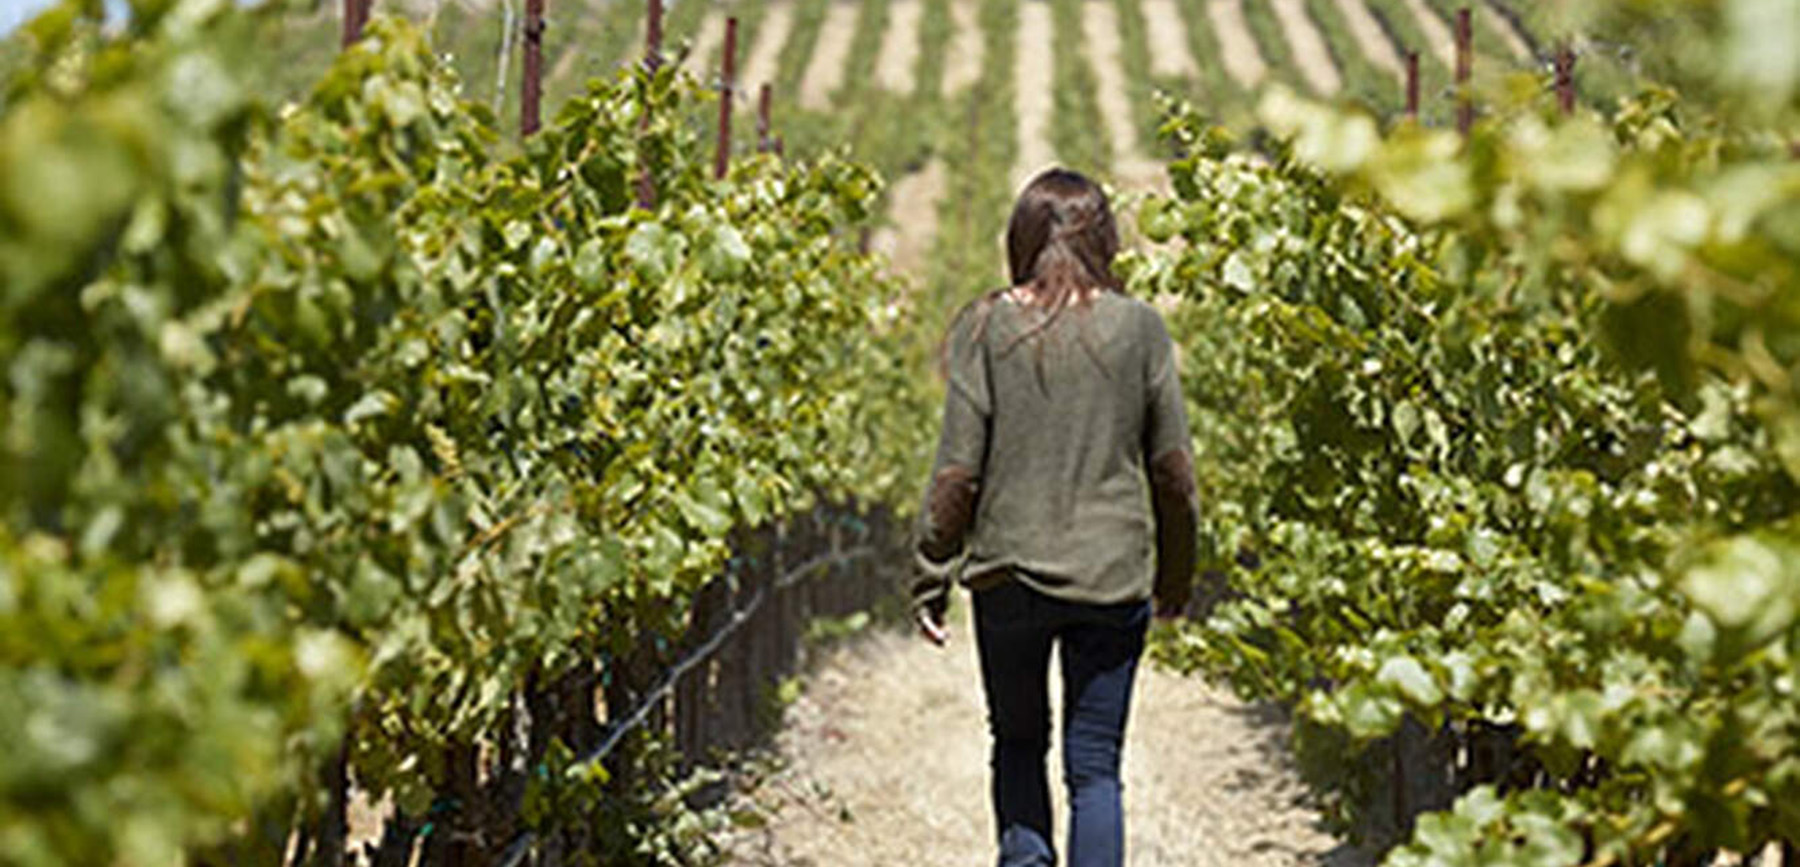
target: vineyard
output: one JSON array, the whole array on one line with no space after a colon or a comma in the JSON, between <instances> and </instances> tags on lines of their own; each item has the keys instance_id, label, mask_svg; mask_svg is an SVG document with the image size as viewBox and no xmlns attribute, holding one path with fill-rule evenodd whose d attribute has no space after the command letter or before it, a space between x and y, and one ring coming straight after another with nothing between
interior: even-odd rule
<instances>
[{"instance_id":1,"label":"vineyard","mask_svg":"<svg viewBox=\"0 0 1800 867\"><path fill-rule=\"evenodd\" d=\"M1055 162L1105 179L1132 235L1118 272L1162 310L1181 353L1201 499L1201 600L1154 636L1125 755L1133 865L1800 865L1800 4L1778 0L679 0L361 0L240 5L218 0L64 1L0 39L0 776L0 864L961 864L990 858L984 729L966 622L947 653L897 636L908 544L943 398L934 360L949 316L1002 277L999 235L1018 187Z\"/></svg>"}]
</instances>

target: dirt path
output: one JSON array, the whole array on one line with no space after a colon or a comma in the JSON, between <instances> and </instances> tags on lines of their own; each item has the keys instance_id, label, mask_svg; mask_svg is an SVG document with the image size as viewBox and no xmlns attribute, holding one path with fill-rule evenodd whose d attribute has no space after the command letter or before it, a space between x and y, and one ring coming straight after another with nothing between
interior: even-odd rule
<instances>
[{"instance_id":1,"label":"dirt path","mask_svg":"<svg viewBox=\"0 0 1800 867\"><path fill-rule=\"evenodd\" d=\"M1138 187L1151 186L1163 174L1161 164L1147 157L1141 146L1134 121L1121 59L1123 48L1115 9L1110 3L1088 2L1082 5L1083 45L1087 60L1095 76L1098 101L1113 156L1113 180L1119 185Z\"/></svg>"},{"instance_id":2,"label":"dirt path","mask_svg":"<svg viewBox=\"0 0 1800 867\"><path fill-rule=\"evenodd\" d=\"M792 5L786 1L770 5L756 30L754 43L746 54L740 55L745 59L739 69L737 92L746 104L757 98L761 85L772 82L779 67L779 56L792 25ZM776 99L781 100L784 95L777 94Z\"/></svg>"},{"instance_id":3,"label":"dirt path","mask_svg":"<svg viewBox=\"0 0 1800 867\"><path fill-rule=\"evenodd\" d=\"M898 0L888 6L888 20L877 59L875 73L878 84L881 88L904 95L910 94L915 87L914 73L919 47L919 28L923 10L923 0Z\"/></svg>"},{"instance_id":4,"label":"dirt path","mask_svg":"<svg viewBox=\"0 0 1800 867\"><path fill-rule=\"evenodd\" d=\"M1018 117L1017 148L1010 189L1019 190L1032 175L1052 164L1056 158L1051 142L1049 126L1054 109L1053 76L1053 21L1048 3L1025 2L1020 4L1015 63L1015 107Z\"/></svg>"},{"instance_id":5,"label":"dirt path","mask_svg":"<svg viewBox=\"0 0 1800 867\"><path fill-rule=\"evenodd\" d=\"M1141 9L1146 22L1146 32L1152 75L1197 78L1199 70L1190 52L1186 23L1175 0L1143 0ZM1118 2L1133 2L1133 0L1118 0Z\"/></svg>"},{"instance_id":6,"label":"dirt path","mask_svg":"<svg viewBox=\"0 0 1800 867\"><path fill-rule=\"evenodd\" d=\"M1454 69L1455 63L1455 36L1441 18L1427 6L1424 0L1405 0L1404 4L1417 22L1429 45L1425 47L1438 57L1444 66Z\"/></svg>"},{"instance_id":7,"label":"dirt path","mask_svg":"<svg viewBox=\"0 0 1800 867\"><path fill-rule=\"evenodd\" d=\"M753 796L775 811L770 825L737 839L731 864L791 867L859 867L879 865L938 867L992 863L993 834L987 801L987 736L972 633L964 616L946 650L886 631L857 639L822 659L801 698L788 709L778 748L786 766ZM1296 804L1302 791L1285 758L1286 729L1274 713L1243 704L1199 681L1171 675L1147 665L1141 670L1125 746L1124 767L1128 863L1137 867L1356 867L1369 861L1316 828L1316 814ZM1050 772L1057 804L1056 834L1065 833L1058 750L1052 749Z\"/></svg>"},{"instance_id":8,"label":"dirt path","mask_svg":"<svg viewBox=\"0 0 1800 867\"><path fill-rule=\"evenodd\" d=\"M985 44L979 24L975 0L951 0L950 8L955 35L947 57L941 84L943 95L947 97L973 84L980 76L984 58Z\"/></svg>"},{"instance_id":9,"label":"dirt path","mask_svg":"<svg viewBox=\"0 0 1800 867\"><path fill-rule=\"evenodd\" d=\"M988 804L988 737L966 596L953 611L951 647L943 650L896 632L877 631L846 641L812 665L800 697L789 707L777 742L778 768L747 795L766 810L767 822L735 833L727 863L744 867L961 867L992 863L994 836ZM1276 714L1244 704L1198 680L1182 678L1146 665L1142 668L1127 739L1124 768L1129 864L1140 867L1365 867L1371 860L1319 830L1317 814L1301 804L1303 792L1287 758L1287 728ZM1116 186L1128 195L1157 184L1162 167L1143 157L1126 95L1116 11L1110 4L1090 2L1083 7L1084 48L1095 72L1099 100L1117 160ZM1018 146L1013 187L1055 158L1047 127L1052 113L1052 19L1047 3L1021 2L1015 69ZM872 240L902 273L925 261L937 230L937 205L946 185L944 165L934 160L921 171L896 179L890 195L893 223ZM952 93L976 79L981 60L973 8L956 0L957 42L949 53L944 84ZM1235 28L1220 28L1238 52L1234 68L1250 82L1265 72L1234 0L1228 0ZM1065 799L1059 782L1053 784L1059 838L1065 832ZM1062 778L1057 751L1051 750L1051 780ZM1152 31L1170 32L1152 19Z\"/></svg>"},{"instance_id":10,"label":"dirt path","mask_svg":"<svg viewBox=\"0 0 1800 867\"><path fill-rule=\"evenodd\" d=\"M1303 0L1272 0L1273 9L1287 39L1292 57L1311 87L1321 94L1334 94L1342 87L1342 80L1324 40L1315 23L1305 8Z\"/></svg>"},{"instance_id":11,"label":"dirt path","mask_svg":"<svg viewBox=\"0 0 1800 867\"><path fill-rule=\"evenodd\" d=\"M799 102L802 108L817 110L829 108L832 95L842 84L850 48L856 32L859 4L838 0L827 5L825 17L800 84Z\"/></svg>"},{"instance_id":12,"label":"dirt path","mask_svg":"<svg viewBox=\"0 0 1800 867\"><path fill-rule=\"evenodd\" d=\"M1267 73L1267 67L1258 49L1244 16L1241 0L1208 0L1207 10L1222 48L1222 60L1228 74L1241 86L1248 88L1258 85Z\"/></svg>"},{"instance_id":13,"label":"dirt path","mask_svg":"<svg viewBox=\"0 0 1800 867\"><path fill-rule=\"evenodd\" d=\"M1398 76L1404 75L1404 67L1398 52L1379 23L1362 0L1335 0L1349 27L1353 37L1371 63Z\"/></svg>"},{"instance_id":14,"label":"dirt path","mask_svg":"<svg viewBox=\"0 0 1800 867\"><path fill-rule=\"evenodd\" d=\"M890 217L892 225L882 227L872 238L872 248L887 257L895 272L904 275L919 272L923 267L937 232L938 204L945 186L945 174L942 162L934 159L921 170L898 178L890 188Z\"/></svg>"}]
</instances>

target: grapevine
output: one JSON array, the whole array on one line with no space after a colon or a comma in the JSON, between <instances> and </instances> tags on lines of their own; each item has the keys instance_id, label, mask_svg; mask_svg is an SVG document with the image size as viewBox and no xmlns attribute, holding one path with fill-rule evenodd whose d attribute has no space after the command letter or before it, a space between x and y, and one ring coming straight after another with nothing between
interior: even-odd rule
<instances>
[{"instance_id":1,"label":"grapevine","mask_svg":"<svg viewBox=\"0 0 1800 867\"><path fill-rule=\"evenodd\" d=\"M253 50L238 34L266 13L218 8L196 21L141 14L131 35L109 38L71 8L33 23L36 55L9 92L0 162L6 175L63 183L55 211L38 207L36 187L9 186L0 241L6 421L0 695L31 711L0 724L13 743L0 763L0 859L16 863L164 863L220 847L273 860L290 822L320 810L316 770L340 749L361 788L421 817L458 788L459 765L508 721L514 691L596 658L627 657L646 635L680 635L689 597L725 564L728 533L853 495L879 500L911 485L912 438L886 433L918 411L899 336L877 319L895 287L846 244L881 185L868 170L829 157L806 165L747 159L726 182L710 182L682 110L698 87L671 69L594 83L515 157L496 156L498 134L410 26L380 18L300 102L272 115L232 81ZM657 207L633 208L633 180L649 170Z\"/></svg>"},{"instance_id":2,"label":"grapevine","mask_svg":"<svg viewBox=\"0 0 1800 867\"><path fill-rule=\"evenodd\" d=\"M1800 646L1792 413L1790 320L1779 305L1796 290L1791 215L1800 169L1765 138L1728 136L1665 90L1651 90L1608 116L1556 120L1542 99L1487 122L1465 149L1452 133L1403 126L1382 138L1372 119L1274 93L1260 115L1288 141L1267 160L1247 159L1189 115L1171 128L1191 156L1172 167L1176 197L1150 203L1139 219L1150 237L1183 237L1184 252L1134 261L1139 289L1184 296L1171 327L1185 346L1214 573L1228 582L1211 621L1163 644L1164 658L1226 677L1247 694L1292 703L1300 713L1299 753L1346 826L1411 834L1385 863L1630 863L1793 842L1800 720L1794 711L1792 661ZM1394 778L1383 759L1413 732L1470 758L1414 769L1435 782Z\"/></svg>"}]
</instances>

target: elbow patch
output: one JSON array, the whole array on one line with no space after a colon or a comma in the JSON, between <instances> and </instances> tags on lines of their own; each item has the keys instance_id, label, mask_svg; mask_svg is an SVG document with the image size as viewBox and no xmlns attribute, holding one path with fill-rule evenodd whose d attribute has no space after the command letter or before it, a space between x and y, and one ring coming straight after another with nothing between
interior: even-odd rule
<instances>
[{"instance_id":1,"label":"elbow patch","mask_svg":"<svg viewBox=\"0 0 1800 867\"><path fill-rule=\"evenodd\" d=\"M1192 457L1186 449L1177 449L1165 453L1152 461L1149 468L1151 483L1157 496L1187 503L1194 502L1197 494Z\"/></svg>"},{"instance_id":2,"label":"elbow patch","mask_svg":"<svg viewBox=\"0 0 1800 867\"><path fill-rule=\"evenodd\" d=\"M934 475L928 503L931 532L924 554L939 561L954 555L973 522L978 481L974 470L961 466L947 466Z\"/></svg>"}]
</instances>

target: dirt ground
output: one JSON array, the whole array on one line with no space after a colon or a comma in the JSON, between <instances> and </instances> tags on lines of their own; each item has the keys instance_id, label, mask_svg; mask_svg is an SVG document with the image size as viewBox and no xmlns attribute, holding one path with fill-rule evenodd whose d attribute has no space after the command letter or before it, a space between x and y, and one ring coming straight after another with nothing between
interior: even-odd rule
<instances>
[{"instance_id":1,"label":"dirt ground","mask_svg":"<svg viewBox=\"0 0 1800 867\"><path fill-rule=\"evenodd\" d=\"M1387 70L1398 76L1403 74L1403 66L1396 50L1379 23L1362 0L1336 0L1338 7L1365 56L1375 65Z\"/></svg>"},{"instance_id":2,"label":"dirt ground","mask_svg":"<svg viewBox=\"0 0 1800 867\"><path fill-rule=\"evenodd\" d=\"M916 273L923 268L937 229L938 205L945 183L943 162L934 160L919 171L908 174L894 181L890 189L890 216L893 224L879 229L873 237L871 245L874 250L885 255L896 272L903 274Z\"/></svg>"},{"instance_id":3,"label":"dirt ground","mask_svg":"<svg viewBox=\"0 0 1800 867\"><path fill-rule=\"evenodd\" d=\"M777 72L780 54L792 25L792 5L789 1L770 4L756 30L754 42L738 71L738 93L743 95L747 105L758 94L762 84L771 82Z\"/></svg>"},{"instance_id":4,"label":"dirt ground","mask_svg":"<svg viewBox=\"0 0 1800 867\"><path fill-rule=\"evenodd\" d=\"M1054 162L1056 156L1050 140L1050 120L1054 109L1053 76L1053 22L1049 6L1045 3L1027 2L1020 5L1015 60L1015 108L1018 117L1017 148L1010 188L1017 191L1031 177Z\"/></svg>"},{"instance_id":5,"label":"dirt ground","mask_svg":"<svg viewBox=\"0 0 1800 867\"><path fill-rule=\"evenodd\" d=\"M1328 95L1335 93L1342 87L1342 80L1322 36L1301 0L1273 0L1272 6L1284 32L1291 54L1302 74L1317 92Z\"/></svg>"},{"instance_id":6,"label":"dirt ground","mask_svg":"<svg viewBox=\"0 0 1800 867\"><path fill-rule=\"evenodd\" d=\"M830 106L830 97L842 84L851 45L855 35L858 6L850 3L837 2L829 4L815 44L801 81L799 102L803 108L822 111Z\"/></svg>"},{"instance_id":7,"label":"dirt ground","mask_svg":"<svg viewBox=\"0 0 1800 867\"><path fill-rule=\"evenodd\" d=\"M730 863L744 867L980 866L994 859L994 832L988 806L987 733L972 632L966 615L955 619L951 644L941 649L906 635L884 630L852 639L820 659L801 697L786 709L786 726L777 743L779 770L749 796L771 814L767 826L742 832L732 843ZM1370 859L1319 830L1286 757L1286 728L1278 713L1242 702L1203 683L1146 666L1140 672L1127 738L1124 767L1128 865L1144 867L1364 867ZM1064 834L1064 798L1055 784L1057 835ZM1052 748L1051 780L1061 780Z\"/></svg>"},{"instance_id":8,"label":"dirt ground","mask_svg":"<svg viewBox=\"0 0 1800 867\"><path fill-rule=\"evenodd\" d=\"M1143 0L1141 7L1146 23L1146 34L1151 62L1151 71L1155 75L1198 77L1198 69L1190 52L1186 23L1175 0Z\"/></svg>"},{"instance_id":9,"label":"dirt ground","mask_svg":"<svg viewBox=\"0 0 1800 867\"><path fill-rule=\"evenodd\" d=\"M1490 28L1499 34L1508 47L1513 59L1520 61L1530 61L1532 57L1530 46L1520 32L1515 28L1510 20L1498 12L1489 3L1477 3L1476 26Z\"/></svg>"},{"instance_id":10,"label":"dirt ground","mask_svg":"<svg viewBox=\"0 0 1800 867\"><path fill-rule=\"evenodd\" d=\"M716 75L718 62L715 56L722 47L728 12L722 9L714 9L707 14L695 36L686 67L690 72L705 80L711 75Z\"/></svg>"},{"instance_id":11,"label":"dirt ground","mask_svg":"<svg viewBox=\"0 0 1800 867\"><path fill-rule=\"evenodd\" d=\"M1241 0L1208 0L1207 11L1222 48L1222 59L1227 72L1241 87L1254 87L1265 77L1267 68L1245 20Z\"/></svg>"},{"instance_id":12,"label":"dirt ground","mask_svg":"<svg viewBox=\"0 0 1800 867\"><path fill-rule=\"evenodd\" d=\"M1113 155L1112 180L1120 187L1142 188L1152 186L1163 176L1162 164L1146 156L1133 121L1132 109L1121 59L1123 46L1113 5L1105 3L1086 3L1082 5L1084 38L1083 46L1096 81L1098 101Z\"/></svg>"},{"instance_id":13,"label":"dirt ground","mask_svg":"<svg viewBox=\"0 0 1800 867\"><path fill-rule=\"evenodd\" d=\"M953 41L945 61L946 65L941 83L943 95L950 96L973 84L979 78L984 58L985 44L979 22L975 0L951 0L951 12L954 29Z\"/></svg>"},{"instance_id":14,"label":"dirt ground","mask_svg":"<svg viewBox=\"0 0 1800 867\"><path fill-rule=\"evenodd\" d=\"M1428 50L1435 54L1446 67L1454 68L1455 58L1455 46L1454 35L1446 24L1427 5L1423 0L1405 0L1404 4L1418 24L1428 43Z\"/></svg>"},{"instance_id":15,"label":"dirt ground","mask_svg":"<svg viewBox=\"0 0 1800 867\"><path fill-rule=\"evenodd\" d=\"M910 94L914 88L914 70L919 47L919 30L923 9L923 0L899 0L889 6L887 25L882 35L882 41L875 68L875 76L881 88L900 94Z\"/></svg>"}]
</instances>

